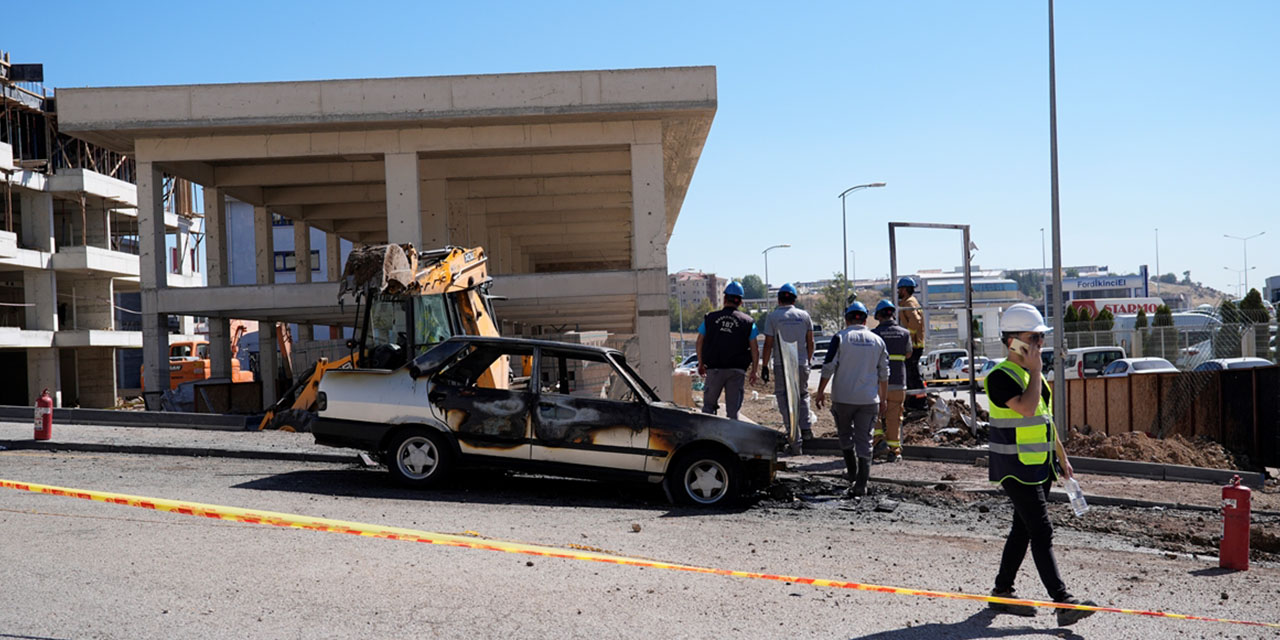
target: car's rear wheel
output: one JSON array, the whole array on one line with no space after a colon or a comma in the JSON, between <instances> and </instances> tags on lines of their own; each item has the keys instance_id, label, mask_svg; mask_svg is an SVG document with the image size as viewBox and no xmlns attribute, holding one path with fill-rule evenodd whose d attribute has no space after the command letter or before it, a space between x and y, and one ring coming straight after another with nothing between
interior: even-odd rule
<instances>
[{"instance_id":1,"label":"car's rear wheel","mask_svg":"<svg viewBox=\"0 0 1280 640\"><path fill-rule=\"evenodd\" d=\"M740 492L742 483L740 466L735 459L726 452L709 448L700 448L680 455L668 470L664 483L667 494L675 503L707 507L724 505L732 501Z\"/></svg>"},{"instance_id":2,"label":"car's rear wheel","mask_svg":"<svg viewBox=\"0 0 1280 640\"><path fill-rule=\"evenodd\" d=\"M391 440L384 454L384 460L393 477L399 484L417 488L434 486L440 483L453 471L454 457L452 449L444 436L438 432L424 428L412 428L397 433Z\"/></svg>"}]
</instances>

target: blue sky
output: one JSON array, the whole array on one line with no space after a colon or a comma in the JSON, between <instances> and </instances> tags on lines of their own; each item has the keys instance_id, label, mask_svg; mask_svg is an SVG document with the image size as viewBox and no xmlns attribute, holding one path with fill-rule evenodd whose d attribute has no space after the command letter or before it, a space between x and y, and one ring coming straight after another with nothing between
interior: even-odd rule
<instances>
[{"instance_id":1,"label":"blue sky","mask_svg":"<svg viewBox=\"0 0 1280 640\"><path fill-rule=\"evenodd\" d=\"M701 65L717 66L719 110L670 244L669 268L700 268L732 276L763 272L762 248L784 242L794 247L770 252L770 281L822 279L841 268L839 192L851 185L884 179L889 186L849 196L849 247L857 252L856 276L888 273L887 221L969 223L980 249L974 262L988 268L1029 268L1041 265L1040 228L1050 225L1046 5L1035 0L807 3L675 2L221 3L188 7L187 3L22 3L5 13L11 26L1 46L19 62L43 62L50 86L171 84ZM1121 273L1155 261L1158 226L1161 271L1183 272L1216 288L1234 290L1243 261L1240 243L1222 235L1268 234L1249 243L1250 285L1280 273L1277 179L1280 174L1280 37L1280 2L1059 1L1056 11L1063 264L1104 264ZM958 234L913 230L900 239L900 269L949 268L960 264Z\"/></svg>"}]
</instances>

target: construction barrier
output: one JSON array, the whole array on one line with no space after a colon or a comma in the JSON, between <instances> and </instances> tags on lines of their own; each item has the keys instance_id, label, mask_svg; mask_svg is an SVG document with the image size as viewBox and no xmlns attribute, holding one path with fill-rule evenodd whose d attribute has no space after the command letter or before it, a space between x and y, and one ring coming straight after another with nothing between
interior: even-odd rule
<instances>
[{"instance_id":1,"label":"construction barrier","mask_svg":"<svg viewBox=\"0 0 1280 640\"><path fill-rule=\"evenodd\" d=\"M1255 626L1280 629L1280 624L1197 616L1164 612L1081 605L896 587L808 577L780 575L712 568L648 560L578 548L572 551L554 547L480 538L464 535L438 533L290 514L70 488L0 479L0 488L82 499L180 514L252 524L260 524L483 550L698 573L903 595L1103 612Z\"/></svg>"}]
</instances>

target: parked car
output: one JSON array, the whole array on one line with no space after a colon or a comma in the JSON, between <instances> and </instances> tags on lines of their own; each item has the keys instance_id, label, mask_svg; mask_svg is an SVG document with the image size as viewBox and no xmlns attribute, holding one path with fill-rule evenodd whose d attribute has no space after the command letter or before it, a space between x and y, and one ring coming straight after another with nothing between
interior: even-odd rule
<instances>
[{"instance_id":1,"label":"parked car","mask_svg":"<svg viewBox=\"0 0 1280 640\"><path fill-rule=\"evenodd\" d=\"M976 380L981 380L991 373L991 372L997 365L1005 360L1005 358L996 358L994 359L987 359L980 367L976 375ZM1048 376L1051 372L1046 370L1044 373Z\"/></svg>"},{"instance_id":2,"label":"parked car","mask_svg":"<svg viewBox=\"0 0 1280 640\"><path fill-rule=\"evenodd\" d=\"M1270 366L1272 366L1276 363L1262 358L1250 357L1239 357L1237 358L1227 358L1213 359L1202 363L1192 370L1197 372L1206 371L1236 370Z\"/></svg>"},{"instance_id":3,"label":"parked car","mask_svg":"<svg viewBox=\"0 0 1280 640\"><path fill-rule=\"evenodd\" d=\"M1041 347L1042 373L1047 380L1052 382L1054 377L1054 370L1055 354L1054 347L1050 346ZM1046 335L1046 345L1051 340Z\"/></svg>"},{"instance_id":4,"label":"parked car","mask_svg":"<svg viewBox=\"0 0 1280 640\"><path fill-rule=\"evenodd\" d=\"M1124 358L1113 361L1102 370L1102 377L1126 377L1132 374L1163 373L1177 373L1179 370L1166 360L1162 358L1150 357L1142 358Z\"/></svg>"},{"instance_id":5,"label":"parked car","mask_svg":"<svg viewBox=\"0 0 1280 640\"><path fill-rule=\"evenodd\" d=\"M698 358L696 352L686 357L680 364L675 367L676 371L696 372L698 367Z\"/></svg>"},{"instance_id":6,"label":"parked car","mask_svg":"<svg viewBox=\"0 0 1280 640\"><path fill-rule=\"evenodd\" d=\"M956 359L951 367L943 372L943 377L948 380L965 381L969 380L969 359L966 357L961 357ZM979 368L989 359L983 356L975 356L973 361Z\"/></svg>"},{"instance_id":7,"label":"parked car","mask_svg":"<svg viewBox=\"0 0 1280 640\"><path fill-rule=\"evenodd\" d=\"M1064 363L1064 377L1068 380L1099 376L1110 363L1127 357L1123 348L1114 346L1100 346L1098 347L1085 347L1070 349Z\"/></svg>"},{"instance_id":8,"label":"parked car","mask_svg":"<svg viewBox=\"0 0 1280 640\"><path fill-rule=\"evenodd\" d=\"M919 364L921 376L927 381L932 380L944 379L944 372L953 366L956 359L967 355L967 351L963 349L954 348L936 350L928 353L921 359Z\"/></svg>"},{"instance_id":9,"label":"parked car","mask_svg":"<svg viewBox=\"0 0 1280 640\"><path fill-rule=\"evenodd\" d=\"M736 420L694 412L660 400L617 350L537 340L455 335L397 370L338 370L326 374L319 388L319 413L313 431L317 444L370 451L382 459L395 481L411 487L436 486L461 464L591 478L629 478L662 484L673 502L707 506L724 504L748 489L766 486L772 481L781 435L776 431Z\"/></svg>"}]
</instances>

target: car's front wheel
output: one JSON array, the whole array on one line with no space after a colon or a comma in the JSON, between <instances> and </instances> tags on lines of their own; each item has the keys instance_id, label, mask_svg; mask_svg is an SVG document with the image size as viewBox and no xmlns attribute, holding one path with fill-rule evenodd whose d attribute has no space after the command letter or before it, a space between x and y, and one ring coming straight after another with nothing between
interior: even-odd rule
<instances>
[{"instance_id":1,"label":"car's front wheel","mask_svg":"<svg viewBox=\"0 0 1280 640\"><path fill-rule=\"evenodd\" d=\"M439 483L452 472L454 461L453 452L445 437L438 432L423 428L413 428L401 432L393 437L384 453L384 460L394 479L400 484L416 488L433 486Z\"/></svg>"},{"instance_id":2,"label":"car's front wheel","mask_svg":"<svg viewBox=\"0 0 1280 640\"><path fill-rule=\"evenodd\" d=\"M678 504L694 505L707 507L724 505L730 502L740 493L742 480L740 473L740 466L735 459L726 452L707 448L690 451L681 455L668 470L664 483L668 496Z\"/></svg>"}]
</instances>

